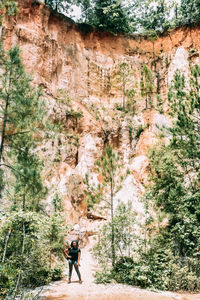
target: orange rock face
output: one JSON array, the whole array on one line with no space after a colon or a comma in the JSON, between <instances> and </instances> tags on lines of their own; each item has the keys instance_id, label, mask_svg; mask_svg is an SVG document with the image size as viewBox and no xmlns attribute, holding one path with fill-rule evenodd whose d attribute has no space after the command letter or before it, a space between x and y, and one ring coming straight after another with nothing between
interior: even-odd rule
<instances>
[{"instance_id":1,"label":"orange rock face","mask_svg":"<svg viewBox=\"0 0 200 300\"><path fill-rule=\"evenodd\" d=\"M140 72L141 65L146 64L153 67L153 56L155 56L155 60L157 67L157 71L163 72L167 72L166 63L165 59L171 60L178 47L183 46L187 49L200 49L200 32L199 28L181 28L174 30L168 32L153 43L136 36L131 38L120 36L116 36L106 33L93 32L85 34L79 30L77 25L72 21L62 16L53 14L50 11L44 4L38 4L33 1L29 0L27 1L19 1L19 13L14 19L9 17L4 21L3 31L5 34L4 42L6 49L18 43L22 50L22 57L28 71L32 72L36 83L49 89L48 91L54 92L59 88L66 89L71 97L75 99L81 99L85 97L95 97L103 101L113 101L120 97L120 91L115 91L113 86L109 87L114 71L121 62L128 62L136 72Z\"/></svg>"},{"instance_id":2,"label":"orange rock face","mask_svg":"<svg viewBox=\"0 0 200 300\"><path fill-rule=\"evenodd\" d=\"M61 190L66 211L76 223L82 216L87 214L87 207L83 202L84 196L81 192L82 184L81 180L89 170L93 173L95 160L99 157L108 141L112 142L116 150L121 154L123 166L132 165L131 173L132 178L128 182L134 183L130 191L137 200L143 192L142 185L148 183L148 165L147 150L158 141L158 127L169 122L167 115L168 108L167 101L167 88L176 69L182 69L189 74L189 62L199 62L200 38L200 27L173 29L157 39L154 43L138 36L127 37L105 33L92 32L87 34L80 30L77 24L65 17L51 12L43 3L38 3L32 0L25 1L19 0L19 13L13 18L5 17L2 28L4 45L6 49L18 44L22 51L22 58L27 70L33 74L34 83L39 86L43 86L45 95L49 102L48 109L50 118L63 124L63 132L56 136L54 141L40 147L45 154L41 157L46 159L46 166L50 174L45 173L45 179L49 188L56 186ZM123 98L123 85L118 72L121 63L126 63L130 69L130 75L127 79L127 89L134 89L134 114L129 108L126 115L115 108L116 104L121 105ZM151 101L141 96L140 84L141 80L141 68L145 63L152 72L152 78L153 92L151 96ZM73 117L66 117L66 104L57 101L58 90L64 91L65 96L70 98L72 112L79 110L83 113L80 118ZM163 105L162 115L159 112L157 94L159 94ZM141 134L137 138L131 135L133 131L138 132L138 126L142 126ZM49 162L50 158L55 161L54 165ZM91 110L91 104L95 105L95 109ZM195 55L189 54L192 48ZM101 175L96 179L101 181ZM78 213L77 204L80 208Z\"/></svg>"}]
</instances>

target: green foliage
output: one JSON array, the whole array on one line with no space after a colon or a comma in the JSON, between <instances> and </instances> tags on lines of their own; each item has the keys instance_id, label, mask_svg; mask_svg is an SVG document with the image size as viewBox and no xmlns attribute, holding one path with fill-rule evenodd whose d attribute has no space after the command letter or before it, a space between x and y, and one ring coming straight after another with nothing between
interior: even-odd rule
<instances>
[{"instance_id":1,"label":"green foliage","mask_svg":"<svg viewBox=\"0 0 200 300\"><path fill-rule=\"evenodd\" d=\"M63 222L64 222L62 216L59 212L55 212L48 220L48 232L46 232L46 234L50 242L49 249L50 253L51 253L58 256L62 259L63 255L63 251L64 239L65 232L67 228L64 227Z\"/></svg>"},{"instance_id":2,"label":"green foliage","mask_svg":"<svg viewBox=\"0 0 200 300\"><path fill-rule=\"evenodd\" d=\"M74 111L73 109L69 110L67 108L66 113L66 117L69 118L67 117L72 117L77 120L80 119L83 115L84 114L80 111Z\"/></svg>"},{"instance_id":3,"label":"green foliage","mask_svg":"<svg viewBox=\"0 0 200 300\"><path fill-rule=\"evenodd\" d=\"M134 131L133 126L131 121L129 121L128 124L129 140L130 144L131 145L134 138L134 133L133 135Z\"/></svg>"},{"instance_id":4,"label":"green foliage","mask_svg":"<svg viewBox=\"0 0 200 300\"><path fill-rule=\"evenodd\" d=\"M124 203L119 203L116 209L113 217L111 221L104 225L99 233L98 237L98 241L93 249L93 253L103 268L106 268L110 262L112 262L113 257L112 256L112 236L113 232L112 231L114 226L115 244L115 257L116 263L120 259L125 259L130 256L133 251L132 245L137 244L139 239L136 233L136 214L132 210L131 202L127 205L123 204Z\"/></svg>"},{"instance_id":5,"label":"green foliage","mask_svg":"<svg viewBox=\"0 0 200 300\"><path fill-rule=\"evenodd\" d=\"M68 11L70 7L71 4L72 6L72 1L70 0L45 0L45 4L48 5L51 9L56 11L60 13L64 13L68 12Z\"/></svg>"},{"instance_id":6,"label":"green foliage","mask_svg":"<svg viewBox=\"0 0 200 300\"><path fill-rule=\"evenodd\" d=\"M84 183L86 187L86 190L84 190L85 200L86 204L87 204L89 209L94 207L95 204L99 204L101 200L102 195L101 190L101 188L99 184L97 187L91 184L89 179L89 175L87 172L84 179Z\"/></svg>"},{"instance_id":7,"label":"green foliage","mask_svg":"<svg viewBox=\"0 0 200 300\"><path fill-rule=\"evenodd\" d=\"M111 223L111 250L110 254L112 258L112 265L114 266L115 262L116 250L116 246L115 241L116 235L114 219L114 197L121 188L121 183L124 179L124 176L120 172L120 160L119 156L115 152L109 143L104 150L104 154L101 155L100 159L96 161L96 165L97 171L102 177L102 179L97 186L92 185L89 181L88 175L86 175L85 182L87 185L87 189L85 192L86 198L87 196L87 201L90 201L90 205L94 205L96 203L101 201L105 203L105 208L110 209Z\"/></svg>"},{"instance_id":8,"label":"green foliage","mask_svg":"<svg viewBox=\"0 0 200 300\"><path fill-rule=\"evenodd\" d=\"M5 185L4 178L4 173L2 169L0 169L0 196L1 198L1 194L4 189Z\"/></svg>"},{"instance_id":9,"label":"green foliage","mask_svg":"<svg viewBox=\"0 0 200 300\"><path fill-rule=\"evenodd\" d=\"M68 0L45 0L45 2L51 9L56 11L65 15L69 15L74 5L78 6L82 12L79 22L81 27L86 34L91 31L93 27L97 28L98 30L111 32L115 34L120 33L134 33L134 32L143 34L154 40L158 37L158 35L169 29L178 25L189 25L198 24L200 20L199 16L200 8L199 0L183 0L179 1L173 0L168 1L166 0L156 0L158 1L150 0L131 1L117 0L74 0L76 1ZM4 0L3 3L4 7L7 6L7 13L12 14L16 12L15 1L8 1Z\"/></svg>"},{"instance_id":10,"label":"green foliage","mask_svg":"<svg viewBox=\"0 0 200 300\"><path fill-rule=\"evenodd\" d=\"M177 161L175 157L171 154L169 149L165 146L160 146L160 147L152 150L150 156L151 165L152 179L153 181L157 181L153 188L153 196L157 195L155 201L158 206L163 206L168 212L172 212L176 206L174 195L179 195L179 197L183 197L183 188L181 184L183 181L183 175L178 168Z\"/></svg>"},{"instance_id":11,"label":"green foliage","mask_svg":"<svg viewBox=\"0 0 200 300\"><path fill-rule=\"evenodd\" d=\"M141 13L139 16L138 21L139 23L142 27L145 33L151 34L152 36L152 33L156 34L157 32L160 33L168 29L170 25L168 20L169 18L169 7L167 6L167 2L164 0L160 0L158 1L140 1L140 9Z\"/></svg>"},{"instance_id":12,"label":"green foliage","mask_svg":"<svg viewBox=\"0 0 200 300\"><path fill-rule=\"evenodd\" d=\"M53 270L51 272L51 276L53 281L57 281L62 279L63 273L63 265L58 265L57 267L53 268Z\"/></svg>"},{"instance_id":13,"label":"green foliage","mask_svg":"<svg viewBox=\"0 0 200 300\"><path fill-rule=\"evenodd\" d=\"M83 34L86 35L92 32L93 31L93 27L90 25L86 23L78 23L78 27Z\"/></svg>"},{"instance_id":14,"label":"green foliage","mask_svg":"<svg viewBox=\"0 0 200 300\"><path fill-rule=\"evenodd\" d=\"M125 63L121 63L118 68L114 75L114 81L119 84L122 91L122 95L123 99L122 102L122 106L117 105L116 108L125 112L127 112L131 110L134 112L135 112L135 91L132 87L131 89L130 86L133 86L134 74L129 64L124 62Z\"/></svg>"},{"instance_id":15,"label":"green foliage","mask_svg":"<svg viewBox=\"0 0 200 300\"><path fill-rule=\"evenodd\" d=\"M58 254L58 247L55 247L55 241L53 244L51 238L52 228L52 224L54 224L54 228L59 228L59 232L63 227L59 219L54 217L50 218L39 213L33 212L25 212L21 210L12 212L8 215L1 217L0 230L0 256L1 258L4 247L5 238L9 229L12 228L11 236L9 240L5 262L0 265L2 271L0 277L0 290L3 289L7 294L12 293L15 286L17 277L20 271L21 249L21 245L23 237L21 227L23 222L25 226L26 235L25 240L25 250L23 258L23 267L21 285L25 287L33 287L42 285L56 279L60 279L61 275L61 270L59 266L52 267L50 253ZM61 242L58 233L54 229L55 237L59 246L60 253L63 251L63 241Z\"/></svg>"},{"instance_id":16,"label":"green foliage","mask_svg":"<svg viewBox=\"0 0 200 300\"><path fill-rule=\"evenodd\" d=\"M180 18L179 22L182 24L189 24L189 25L198 23L200 20L200 15L199 17L200 11L200 4L199 0L181 0L180 9Z\"/></svg>"},{"instance_id":17,"label":"green foliage","mask_svg":"<svg viewBox=\"0 0 200 300\"><path fill-rule=\"evenodd\" d=\"M39 210L39 203L42 198L44 198L46 191L43 186L42 179L40 174L42 169L42 164L39 159L37 155L32 152L34 146L34 142L29 134L28 134L15 137L12 147L11 153L9 153L9 157L13 159L13 173L15 177L15 182L13 194L13 209L20 208L31 210Z\"/></svg>"},{"instance_id":18,"label":"green foliage","mask_svg":"<svg viewBox=\"0 0 200 300\"><path fill-rule=\"evenodd\" d=\"M59 198L58 193L56 193L53 199L53 205L55 213L58 211L61 212L63 210L61 198Z\"/></svg>"},{"instance_id":19,"label":"green foliage","mask_svg":"<svg viewBox=\"0 0 200 300\"><path fill-rule=\"evenodd\" d=\"M44 111L44 108L39 100L41 96L41 89L35 89L31 84L31 78L26 73L20 58L20 52L18 47L15 47L7 53L2 49L0 55L0 64L2 71L0 78L2 86L0 93L0 97L2 101L2 109L0 112L1 119L3 120L2 125L1 132L0 159L1 161L4 150L4 145L8 139L14 146L15 136L17 140L19 135L31 134L36 128L42 117L42 111ZM9 148L9 142L5 145Z\"/></svg>"},{"instance_id":20,"label":"green foliage","mask_svg":"<svg viewBox=\"0 0 200 300\"><path fill-rule=\"evenodd\" d=\"M193 258L174 255L173 250L173 241L170 234L166 228L161 228L159 234L154 233L152 237L146 241L136 234L134 240L130 242L131 248L134 252L129 256L121 256L119 251L114 268L108 270L108 264L109 260L105 260L105 256L109 253L107 249L109 246L109 235L105 235L105 227L102 232L102 237L99 241L95 249L95 254L99 257L101 256L100 262L105 264L102 272L96 274L96 278L97 283L105 283L115 281L119 283L124 283L145 288L149 288L165 290L185 290L196 291L200 290L199 269L200 260L194 257ZM145 226L149 227L149 218L147 217L145 224ZM121 228L121 223L118 223L118 227ZM102 238L107 238L105 242ZM123 240L121 242L123 246Z\"/></svg>"},{"instance_id":21,"label":"green foliage","mask_svg":"<svg viewBox=\"0 0 200 300\"><path fill-rule=\"evenodd\" d=\"M132 258L130 257L120 257L115 265L115 266L112 271L112 275L116 282L121 283L132 284L133 282L131 274L134 266L134 262Z\"/></svg>"},{"instance_id":22,"label":"green foliage","mask_svg":"<svg viewBox=\"0 0 200 300\"><path fill-rule=\"evenodd\" d=\"M1 49L0 62L2 72L0 77L1 83L0 95L2 106L2 110L0 111L2 122L0 132L1 136L0 153L0 172L2 180L1 185L2 194L6 200L10 205L0 218L0 245L1 269L0 290L3 289L2 294L10 299L15 299L18 294L22 291L24 287L33 287L50 282L50 280L57 279L61 277L62 270L56 262L52 265L52 255L56 256L58 261L63 258L64 233L67 228L63 226L63 220L61 210L61 201L57 194L54 199L54 211L53 215L49 217L45 214L41 212L41 200L46 196L46 190L43 186L41 172L43 166L36 153L37 142L35 134L39 126L43 125L43 118L45 111L44 105L40 102L41 90L37 89L31 85L31 78L26 73L20 58L20 50L16 47L7 52Z\"/></svg>"},{"instance_id":23,"label":"green foliage","mask_svg":"<svg viewBox=\"0 0 200 300\"><path fill-rule=\"evenodd\" d=\"M81 110L78 109L76 112L72 107L71 99L68 97L67 93L64 89L60 89L57 91L57 95L56 100L61 103L65 104L67 108L66 109L65 114L66 112L66 118L74 118L76 121L77 123L78 119L82 118L83 114Z\"/></svg>"},{"instance_id":24,"label":"green foliage","mask_svg":"<svg viewBox=\"0 0 200 300\"><path fill-rule=\"evenodd\" d=\"M3 18L4 16L8 16L10 17L16 15L16 14L18 11L18 5L16 1L12 1L2 0L0 3L0 11L3 11L4 13L5 14L1 14L0 19L0 25L2 24Z\"/></svg>"},{"instance_id":25,"label":"green foliage","mask_svg":"<svg viewBox=\"0 0 200 300\"><path fill-rule=\"evenodd\" d=\"M104 201L106 204L106 208L111 208L111 205L113 205L113 196L118 192L121 187L119 184L115 183L116 175L118 174L120 166L119 157L110 144L108 144L105 149L103 154L101 155L100 159L97 160L95 164L96 164L97 172L102 176L102 180L103 181L99 182L98 186L92 185L90 182L90 178L89 174L86 174L85 179L85 181L84 181L86 185L88 190L86 191L85 192L87 196L87 200L88 204L92 207L97 203L100 203L100 201ZM122 176L120 180L123 180L123 176Z\"/></svg>"},{"instance_id":26,"label":"green foliage","mask_svg":"<svg viewBox=\"0 0 200 300\"><path fill-rule=\"evenodd\" d=\"M95 275L95 282L98 284L107 284L112 282L113 280L113 276L112 272L104 269L104 270L100 272L96 272Z\"/></svg>"},{"instance_id":27,"label":"green foliage","mask_svg":"<svg viewBox=\"0 0 200 300\"><path fill-rule=\"evenodd\" d=\"M125 33L129 32L130 28L129 25L128 18L125 11L122 6L122 1L112 0L106 1L108 0L94 0L94 8L95 12L94 16L93 25L99 29L103 31L105 30L114 33Z\"/></svg>"},{"instance_id":28,"label":"green foliage","mask_svg":"<svg viewBox=\"0 0 200 300\"><path fill-rule=\"evenodd\" d=\"M161 95L158 94L157 97L157 103L156 107L159 112L162 113L163 113L163 100L161 96Z\"/></svg>"},{"instance_id":29,"label":"green foliage","mask_svg":"<svg viewBox=\"0 0 200 300\"><path fill-rule=\"evenodd\" d=\"M146 109L147 109L149 105L151 109L153 106L152 97L154 90L153 78L151 70L145 65L142 66L141 77L140 86L141 92L141 96L145 98L146 105Z\"/></svg>"},{"instance_id":30,"label":"green foliage","mask_svg":"<svg viewBox=\"0 0 200 300\"><path fill-rule=\"evenodd\" d=\"M169 94L169 100L171 104L171 115L176 118L174 126L171 130L172 137L171 146L176 151L176 155L181 157L179 159L181 165L184 169L189 167L189 171L194 171L199 173L198 168L199 164L200 146L199 139L200 141L199 127L200 129L200 122L198 116L200 111L199 96L199 85L200 69L196 64L191 70L190 88L189 92L186 91L184 76L178 73L176 75L173 83L172 88ZM191 185L195 190L197 182L192 179Z\"/></svg>"},{"instance_id":31,"label":"green foliage","mask_svg":"<svg viewBox=\"0 0 200 300\"><path fill-rule=\"evenodd\" d=\"M173 118L173 124L169 131L170 137L166 146L163 142L153 147L149 153L150 169L150 175L151 184L146 192L144 199L145 216L143 224L140 228L140 240L136 235L130 250L131 254L128 258L124 254L120 255L120 246L123 245L124 238L118 246L116 253L116 263L109 273L104 270L100 277L98 273L98 282L106 280L110 281L114 279L118 282L125 283L146 288L147 287L166 290L179 290L200 291L200 251L200 230L199 226L200 218L200 206L199 201L200 197L199 182L200 132L199 114L200 110L199 91L200 68L194 65L191 69L191 77L189 82L187 82L187 89L184 76L178 72L175 75L169 93L169 98L170 114ZM110 238L110 224L103 226L95 251L97 255L101 256L100 261L108 265L110 258L109 244ZM116 244L121 235L122 224L127 224L120 219L115 225L115 230L120 229L117 233ZM152 205L157 213L157 220L152 218L150 208ZM123 211L120 215L121 219L125 214ZM126 236L123 231L122 237ZM121 249L125 249L124 245Z\"/></svg>"},{"instance_id":32,"label":"green foliage","mask_svg":"<svg viewBox=\"0 0 200 300\"><path fill-rule=\"evenodd\" d=\"M140 124L137 128L136 133L136 138L138 139L143 131L144 131L145 128L141 125Z\"/></svg>"},{"instance_id":33,"label":"green foliage","mask_svg":"<svg viewBox=\"0 0 200 300\"><path fill-rule=\"evenodd\" d=\"M163 236L158 237L151 243L151 247L146 253L142 253L139 259L134 261L130 267L129 265L129 274L127 282L133 285L140 286L144 288L150 287L155 289L170 290L191 290L189 291L199 290L200 286L199 275L199 261L195 259L183 258L178 256L174 256L170 248L170 244L167 244L163 237L167 238L167 235L163 233ZM117 275L125 269L127 273L127 267L123 264L116 274ZM120 277L122 278L118 277L119 281L117 282L123 282L123 276Z\"/></svg>"},{"instance_id":34,"label":"green foliage","mask_svg":"<svg viewBox=\"0 0 200 300\"><path fill-rule=\"evenodd\" d=\"M127 112L131 112L133 116L135 114L136 110L136 90L134 89L127 89L126 91L126 95L127 99L126 106Z\"/></svg>"},{"instance_id":35,"label":"green foliage","mask_svg":"<svg viewBox=\"0 0 200 300\"><path fill-rule=\"evenodd\" d=\"M45 191L43 187L40 174L42 165L36 154L32 151L36 145L34 137L34 133L38 124L43 116L42 110L43 107L39 99L41 95L41 91L31 86L31 78L25 73L24 68L21 62L18 48L13 48L7 53L2 50L0 59L0 63L3 71L1 77L2 88L0 92L0 96L4 107L0 113L3 120L0 132L1 136L0 154L1 168L2 175L8 167L13 177L10 176L10 180L5 181L4 187L6 187L10 194L13 204L13 208L30 209L37 210L40 199L44 196Z\"/></svg>"},{"instance_id":36,"label":"green foliage","mask_svg":"<svg viewBox=\"0 0 200 300\"><path fill-rule=\"evenodd\" d=\"M178 25L189 25L198 24L200 20L199 16L200 6L199 0L181 0L180 2L175 0L168 1L164 0L160 0L156 1L152 0L143 0L139 1L135 1L134 5L130 6L130 16L129 20L133 22L135 27L137 31L150 37L153 35L155 36L169 29Z\"/></svg>"},{"instance_id":37,"label":"green foliage","mask_svg":"<svg viewBox=\"0 0 200 300\"><path fill-rule=\"evenodd\" d=\"M186 90L184 76L176 72L169 94L169 101L171 109L171 114L175 120L173 126L170 130L171 138L169 146L162 145L151 151L150 157L152 177L154 184L152 191L152 195L156 204L169 214L169 219L168 230L173 234L174 250L177 255L191 257L198 254L200 242L200 232L198 228L200 207L198 201L200 195L198 182L199 174L199 142L200 138L198 129L200 125L199 120L197 116L200 108L198 95L199 87L198 79L200 75L199 67L195 66L191 68L190 91Z\"/></svg>"},{"instance_id":38,"label":"green foliage","mask_svg":"<svg viewBox=\"0 0 200 300\"><path fill-rule=\"evenodd\" d=\"M166 282L169 285L165 288L179 289L199 289L199 274L198 268L194 266L199 263L200 232L199 227L200 215L199 196L200 198L199 183L199 139L200 141L199 130L200 126L198 117L200 108L199 97L199 84L200 70L198 66L191 67L191 76L188 89L186 89L184 76L178 72L175 75L169 94L170 113L174 120L173 125L169 130L171 136L169 146L161 145L152 150L150 156L151 171L154 184L152 188L152 198L156 204L160 209L168 214L168 224L163 231L160 240L165 236L165 241L170 247L165 249L171 251L171 257L168 258L172 269L171 282L168 274ZM160 244L160 249L164 248L164 244Z\"/></svg>"}]
</instances>

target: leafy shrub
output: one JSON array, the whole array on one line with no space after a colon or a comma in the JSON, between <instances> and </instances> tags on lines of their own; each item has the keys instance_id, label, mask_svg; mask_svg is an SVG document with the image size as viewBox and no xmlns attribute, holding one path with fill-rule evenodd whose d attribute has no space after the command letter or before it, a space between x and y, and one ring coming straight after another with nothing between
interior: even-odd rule
<instances>
[{"instance_id":1,"label":"leafy shrub","mask_svg":"<svg viewBox=\"0 0 200 300\"><path fill-rule=\"evenodd\" d=\"M112 275L111 271L105 271L105 270L101 272L96 272L95 277L95 282L99 284L101 283L104 284L111 283L111 282L113 279L113 273Z\"/></svg>"},{"instance_id":2,"label":"leafy shrub","mask_svg":"<svg viewBox=\"0 0 200 300\"><path fill-rule=\"evenodd\" d=\"M138 259L134 259L127 257L123 257L117 262L115 266L111 271L112 277L119 283L124 283L145 288L151 288L163 290L171 290L175 291L179 290L198 291L200 290L200 261L194 258L182 257L175 257L170 249L163 244L163 240L161 237L161 240L157 239L154 242L152 246L145 254L143 251ZM164 242L167 243L167 240ZM170 240L169 243L170 246Z\"/></svg>"},{"instance_id":3,"label":"leafy shrub","mask_svg":"<svg viewBox=\"0 0 200 300\"><path fill-rule=\"evenodd\" d=\"M63 270L62 270L61 266L58 266L54 268L51 272L51 277L53 281L56 281L61 279L62 278L62 274Z\"/></svg>"},{"instance_id":4,"label":"leafy shrub","mask_svg":"<svg viewBox=\"0 0 200 300\"><path fill-rule=\"evenodd\" d=\"M63 237L64 237L62 221L57 212L51 217L44 216L40 213L19 211L10 213L9 218L8 216L2 217L0 225L0 258L5 248L5 238L7 235L8 231L12 226L12 230L7 247L5 262L0 265L0 290L3 289L4 293L8 295L12 292L15 287L18 275L20 271L21 253L21 247L23 235L22 234L22 221L25 225L25 238L23 260L23 266L21 280L22 287L35 287L47 284L52 280L59 280L62 276L62 270L56 261L52 267L51 262L51 253L61 257L63 252Z\"/></svg>"},{"instance_id":5,"label":"leafy shrub","mask_svg":"<svg viewBox=\"0 0 200 300\"><path fill-rule=\"evenodd\" d=\"M133 283L132 276L131 272L134 267L134 262L132 258L128 257L121 257L116 263L113 269L113 276L116 281L116 282L121 283L131 284Z\"/></svg>"},{"instance_id":6,"label":"leafy shrub","mask_svg":"<svg viewBox=\"0 0 200 300\"><path fill-rule=\"evenodd\" d=\"M136 131L136 138L139 138L141 134L144 130L144 127L141 125L139 125Z\"/></svg>"}]
</instances>

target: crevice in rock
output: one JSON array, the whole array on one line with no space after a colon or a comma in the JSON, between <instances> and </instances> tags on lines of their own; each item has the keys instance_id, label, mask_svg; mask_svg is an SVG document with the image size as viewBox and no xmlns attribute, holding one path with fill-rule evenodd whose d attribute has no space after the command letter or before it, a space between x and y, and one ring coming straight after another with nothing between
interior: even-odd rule
<instances>
[{"instance_id":1,"label":"crevice in rock","mask_svg":"<svg viewBox=\"0 0 200 300\"><path fill-rule=\"evenodd\" d=\"M87 218L91 220L107 220L107 219L101 216L96 215L90 212L87 213Z\"/></svg>"}]
</instances>

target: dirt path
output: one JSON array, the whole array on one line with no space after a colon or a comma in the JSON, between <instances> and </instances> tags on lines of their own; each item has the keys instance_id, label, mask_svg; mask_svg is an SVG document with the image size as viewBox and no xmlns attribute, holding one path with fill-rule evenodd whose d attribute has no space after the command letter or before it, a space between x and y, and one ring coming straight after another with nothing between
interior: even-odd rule
<instances>
[{"instance_id":1,"label":"dirt path","mask_svg":"<svg viewBox=\"0 0 200 300\"><path fill-rule=\"evenodd\" d=\"M89 251L89 246L82 250L82 254L80 271L82 276L83 282L82 284L79 284L76 272L73 269L72 279L72 283L70 284L67 283L67 276L61 281L49 285L47 289L43 293L41 299L44 300L66 300L70 299L77 300L200 300L200 294L198 295L179 294L168 292L158 292L158 293L140 289L125 285L117 284L101 285L103 284L95 284L93 275L97 267L95 262Z\"/></svg>"}]
</instances>

